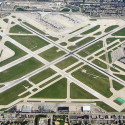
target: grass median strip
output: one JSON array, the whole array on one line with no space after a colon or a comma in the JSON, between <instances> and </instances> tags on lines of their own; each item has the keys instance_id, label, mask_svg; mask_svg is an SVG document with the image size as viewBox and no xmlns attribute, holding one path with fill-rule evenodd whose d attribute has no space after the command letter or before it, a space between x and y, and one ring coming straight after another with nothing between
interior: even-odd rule
<instances>
[{"instance_id":1,"label":"grass median strip","mask_svg":"<svg viewBox=\"0 0 125 125\"><path fill-rule=\"evenodd\" d=\"M91 53L92 53L98 50L103 47L103 41L98 41L98 42L86 48L85 50Z\"/></svg>"},{"instance_id":2,"label":"grass median strip","mask_svg":"<svg viewBox=\"0 0 125 125\"><path fill-rule=\"evenodd\" d=\"M65 78L62 79L53 84L41 91L32 96L31 98L55 98L62 99L67 97L67 79Z\"/></svg>"},{"instance_id":3,"label":"grass median strip","mask_svg":"<svg viewBox=\"0 0 125 125\"><path fill-rule=\"evenodd\" d=\"M80 63L71 68L66 71L66 72L70 72L71 71L84 64L83 62Z\"/></svg>"},{"instance_id":4,"label":"grass median strip","mask_svg":"<svg viewBox=\"0 0 125 125\"><path fill-rule=\"evenodd\" d=\"M103 50L95 54L95 56L98 56L106 51Z\"/></svg>"},{"instance_id":5,"label":"grass median strip","mask_svg":"<svg viewBox=\"0 0 125 125\"><path fill-rule=\"evenodd\" d=\"M71 34L75 32L84 28L90 25L91 24L88 24L84 26L68 34Z\"/></svg>"},{"instance_id":6,"label":"grass median strip","mask_svg":"<svg viewBox=\"0 0 125 125\"><path fill-rule=\"evenodd\" d=\"M119 65L113 64L114 68L116 67L117 68L123 71L124 73L125 71L125 69L118 66Z\"/></svg>"},{"instance_id":7,"label":"grass median strip","mask_svg":"<svg viewBox=\"0 0 125 125\"><path fill-rule=\"evenodd\" d=\"M95 39L95 37L88 37L84 39L77 43L76 44L77 46L81 46Z\"/></svg>"},{"instance_id":8,"label":"grass median strip","mask_svg":"<svg viewBox=\"0 0 125 125\"><path fill-rule=\"evenodd\" d=\"M55 77L50 80L39 86L41 88L48 84L61 77L61 75L59 75Z\"/></svg>"},{"instance_id":9,"label":"grass median strip","mask_svg":"<svg viewBox=\"0 0 125 125\"><path fill-rule=\"evenodd\" d=\"M103 102L96 102L97 106L101 107L103 109L108 112L117 112L117 111Z\"/></svg>"},{"instance_id":10,"label":"grass median strip","mask_svg":"<svg viewBox=\"0 0 125 125\"><path fill-rule=\"evenodd\" d=\"M113 101L119 105L122 105L119 101L115 100Z\"/></svg>"},{"instance_id":11,"label":"grass median strip","mask_svg":"<svg viewBox=\"0 0 125 125\"><path fill-rule=\"evenodd\" d=\"M105 32L108 32L120 26L118 25L114 25L107 27L105 30Z\"/></svg>"},{"instance_id":12,"label":"grass median strip","mask_svg":"<svg viewBox=\"0 0 125 125\"><path fill-rule=\"evenodd\" d=\"M113 37L111 38L107 38L106 40L107 44L109 44L113 42L118 39L121 41L119 42L123 42L125 39L125 38L117 38Z\"/></svg>"},{"instance_id":13,"label":"grass median strip","mask_svg":"<svg viewBox=\"0 0 125 125\"><path fill-rule=\"evenodd\" d=\"M112 34L114 36L125 36L125 28L122 28L122 29Z\"/></svg>"},{"instance_id":14,"label":"grass median strip","mask_svg":"<svg viewBox=\"0 0 125 125\"><path fill-rule=\"evenodd\" d=\"M8 23L9 19L6 18L2 20L5 21L3 22Z\"/></svg>"},{"instance_id":15,"label":"grass median strip","mask_svg":"<svg viewBox=\"0 0 125 125\"><path fill-rule=\"evenodd\" d=\"M82 51L81 51L76 54L80 55L82 57L87 57L88 55L88 54Z\"/></svg>"},{"instance_id":16,"label":"grass median strip","mask_svg":"<svg viewBox=\"0 0 125 125\"><path fill-rule=\"evenodd\" d=\"M81 38L82 37L73 37L69 39L68 40L68 41L73 42Z\"/></svg>"},{"instance_id":17,"label":"grass median strip","mask_svg":"<svg viewBox=\"0 0 125 125\"><path fill-rule=\"evenodd\" d=\"M80 87L73 83L71 83L70 86L70 98L73 99L97 99L97 98L86 91Z\"/></svg>"},{"instance_id":18,"label":"grass median strip","mask_svg":"<svg viewBox=\"0 0 125 125\"><path fill-rule=\"evenodd\" d=\"M125 81L125 75L115 74L114 75L121 79Z\"/></svg>"},{"instance_id":19,"label":"grass median strip","mask_svg":"<svg viewBox=\"0 0 125 125\"><path fill-rule=\"evenodd\" d=\"M99 93L105 96L106 97L111 97L112 95L111 91L110 90L110 86L109 82L108 77L102 74L96 70L87 65L85 66L84 66L76 71L72 73L73 78L74 77L85 84L93 89Z\"/></svg>"},{"instance_id":20,"label":"grass median strip","mask_svg":"<svg viewBox=\"0 0 125 125\"><path fill-rule=\"evenodd\" d=\"M110 67L110 70L114 72L119 72L119 71L112 67Z\"/></svg>"},{"instance_id":21,"label":"grass median strip","mask_svg":"<svg viewBox=\"0 0 125 125\"><path fill-rule=\"evenodd\" d=\"M9 36L13 39L26 47L31 50L34 51L41 48L42 47L43 47L49 44L49 43L37 36L26 36L14 35Z\"/></svg>"},{"instance_id":22,"label":"grass median strip","mask_svg":"<svg viewBox=\"0 0 125 125\"><path fill-rule=\"evenodd\" d=\"M118 42L114 43L114 44L109 46L108 48L107 46L107 50L108 50L112 48L118 44L120 43Z\"/></svg>"},{"instance_id":23,"label":"grass median strip","mask_svg":"<svg viewBox=\"0 0 125 125\"><path fill-rule=\"evenodd\" d=\"M9 33L15 33L28 34L33 34L31 32L22 27L18 25L14 25L16 26L11 27L9 31Z\"/></svg>"},{"instance_id":24,"label":"grass median strip","mask_svg":"<svg viewBox=\"0 0 125 125\"><path fill-rule=\"evenodd\" d=\"M60 39L52 36L45 36L54 41L56 41Z\"/></svg>"},{"instance_id":25,"label":"grass median strip","mask_svg":"<svg viewBox=\"0 0 125 125\"><path fill-rule=\"evenodd\" d=\"M39 54L39 56L43 57L45 59L50 62L60 57L65 54L66 54L64 51L60 50L58 52L58 48L54 46L54 47L51 48Z\"/></svg>"},{"instance_id":26,"label":"grass median strip","mask_svg":"<svg viewBox=\"0 0 125 125\"><path fill-rule=\"evenodd\" d=\"M106 61L106 55L104 53L103 55L99 57L101 59L105 61Z\"/></svg>"},{"instance_id":27,"label":"grass median strip","mask_svg":"<svg viewBox=\"0 0 125 125\"><path fill-rule=\"evenodd\" d=\"M2 72L0 72L0 83L6 82L17 79L21 77L34 70L42 66L43 66L43 64L34 58L33 57L27 60L12 67Z\"/></svg>"},{"instance_id":28,"label":"grass median strip","mask_svg":"<svg viewBox=\"0 0 125 125\"><path fill-rule=\"evenodd\" d=\"M60 45L65 46L68 44L65 42L61 42Z\"/></svg>"},{"instance_id":29,"label":"grass median strip","mask_svg":"<svg viewBox=\"0 0 125 125\"><path fill-rule=\"evenodd\" d=\"M95 58L91 56L92 57L90 57L86 60L91 60Z\"/></svg>"},{"instance_id":30,"label":"grass median strip","mask_svg":"<svg viewBox=\"0 0 125 125\"><path fill-rule=\"evenodd\" d=\"M45 33L39 29L30 24L26 22L23 22L25 25L38 32L39 32L39 33L44 35Z\"/></svg>"},{"instance_id":31,"label":"grass median strip","mask_svg":"<svg viewBox=\"0 0 125 125\"><path fill-rule=\"evenodd\" d=\"M95 26L92 28L80 34L82 35L91 33L95 31L100 28L100 25L96 25L98 26Z\"/></svg>"},{"instance_id":32,"label":"grass median strip","mask_svg":"<svg viewBox=\"0 0 125 125\"><path fill-rule=\"evenodd\" d=\"M30 85L27 81L24 81L15 86L7 90L2 93L0 93L0 104L2 105L6 105L20 98L21 97L17 96L26 90L25 87L31 88L29 87L31 87L31 83Z\"/></svg>"},{"instance_id":33,"label":"grass median strip","mask_svg":"<svg viewBox=\"0 0 125 125\"><path fill-rule=\"evenodd\" d=\"M112 63L111 52L113 51L109 51L108 54L109 63Z\"/></svg>"},{"instance_id":34,"label":"grass median strip","mask_svg":"<svg viewBox=\"0 0 125 125\"><path fill-rule=\"evenodd\" d=\"M119 90L123 88L124 86L117 82L113 80L113 87L115 90Z\"/></svg>"},{"instance_id":35,"label":"grass median strip","mask_svg":"<svg viewBox=\"0 0 125 125\"><path fill-rule=\"evenodd\" d=\"M15 60L20 58L21 57L26 55L26 52L25 52L13 44L8 41L6 41L4 45L6 46L15 52L15 55L1 62L0 63L0 67L9 63Z\"/></svg>"},{"instance_id":36,"label":"grass median strip","mask_svg":"<svg viewBox=\"0 0 125 125\"><path fill-rule=\"evenodd\" d=\"M68 48L68 49L72 51L73 50L77 48L74 46L70 46L66 48Z\"/></svg>"},{"instance_id":37,"label":"grass median strip","mask_svg":"<svg viewBox=\"0 0 125 125\"><path fill-rule=\"evenodd\" d=\"M92 60L93 63L102 68L106 69L107 67L107 65L101 61L97 59L96 58L93 62Z\"/></svg>"},{"instance_id":38,"label":"grass median strip","mask_svg":"<svg viewBox=\"0 0 125 125\"><path fill-rule=\"evenodd\" d=\"M69 66L78 61L77 59L71 56L71 57L68 58L56 64L57 67L61 69L63 69Z\"/></svg>"},{"instance_id":39,"label":"grass median strip","mask_svg":"<svg viewBox=\"0 0 125 125\"><path fill-rule=\"evenodd\" d=\"M95 35L101 35L102 32L100 31L94 34Z\"/></svg>"},{"instance_id":40,"label":"grass median strip","mask_svg":"<svg viewBox=\"0 0 125 125\"><path fill-rule=\"evenodd\" d=\"M37 74L29 79L31 81L35 84L36 84L46 79L47 78L48 78L56 73L55 71L50 68L47 69Z\"/></svg>"}]
</instances>

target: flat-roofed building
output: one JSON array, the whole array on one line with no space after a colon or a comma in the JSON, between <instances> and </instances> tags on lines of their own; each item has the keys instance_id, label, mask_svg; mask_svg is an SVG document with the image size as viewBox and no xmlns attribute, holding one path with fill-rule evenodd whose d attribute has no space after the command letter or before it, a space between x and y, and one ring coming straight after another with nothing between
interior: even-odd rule
<instances>
[{"instance_id":1,"label":"flat-roofed building","mask_svg":"<svg viewBox=\"0 0 125 125\"><path fill-rule=\"evenodd\" d=\"M83 106L83 112L90 112L90 106Z\"/></svg>"},{"instance_id":2,"label":"flat-roofed building","mask_svg":"<svg viewBox=\"0 0 125 125\"><path fill-rule=\"evenodd\" d=\"M28 113L32 111L33 105L29 103L20 103L16 105L16 111L24 112Z\"/></svg>"},{"instance_id":3,"label":"flat-roofed building","mask_svg":"<svg viewBox=\"0 0 125 125\"><path fill-rule=\"evenodd\" d=\"M68 113L69 111L69 107L58 107L58 111L60 112L64 112Z\"/></svg>"}]
</instances>

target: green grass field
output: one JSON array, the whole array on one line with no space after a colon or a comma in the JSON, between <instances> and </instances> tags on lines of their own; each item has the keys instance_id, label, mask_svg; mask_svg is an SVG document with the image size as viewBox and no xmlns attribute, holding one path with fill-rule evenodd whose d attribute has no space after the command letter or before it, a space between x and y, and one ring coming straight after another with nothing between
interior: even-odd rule
<instances>
[{"instance_id":1,"label":"green grass field","mask_svg":"<svg viewBox=\"0 0 125 125\"><path fill-rule=\"evenodd\" d=\"M71 34L79 30L83 29L83 27L82 27L78 29L73 31L73 32L68 33Z\"/></svg>"},{"instance_id":2,"label":"green grass field","mask_svg":"<svg viewBox=\"0 0 125 125\"><path fill-rule=\"evenodd\" d=\"M114 75L121 79L125 81L125 75L115 74Z\"/></svg>"},{"instance_id":3,"label":"green grass field","mask_svg":"<svg viewBox=\"0 0 125 125\"><path fill-rule=\"evenodd\" d=\"M120 67L115 64L113 64L113 66L123 71L124 73L125 71L125 69L124 69Z\"/></svg>"},{"instance_id":4,"label":"green grass field","mask_svg":"<svg viewBox=\"0 0 125 125\"><path fill-rule=\"evenodd\" d=\"M15 33L28 34L33 34L31 32L22 27L18 25L14 25L16 26L11 27L9 31L9 33Z\"/></svg>"},{"instance_id":5,"label":"green grass field","mask_svg":"<svg viewBox=\"0 0 125 125\"><path fill-rule=\"evenodd\" d=\"M95 35L101 35L102 32L100 31L94 34Z\"/></svg>"},{"instance_id":6,"label":"green grass field","mask_svg":"<svg viewBox=\"0 0 125 125\"><path fill-rule=\"evenodd\" d=\"M91 95L91 94L80 87L73 83L71 83L70 86L70 98L73 99L97 99L95 96Z\"/></svg>"},{"instance_id":7,"label":"green grass field","mask_svg":"<svg viewBox=\"0 0 125 125\"><path fill-rule=\"evenodd\" d=\"M73 42L81 38L82 37L73 37L69 39L68 40L68 41Z\"/></svg>"},{"instance_id":8,"label":"green grass field","mask_svg":"<svg viewBox=\"0 0 125 125\"><path fill-rule=\"evenodd\" d=\"M97 106L101 107L103 109L108 112L118 112L116 110L106 104L102 102L96 102Z\"/></svg>"},{"instance_id":9,"label":"green grass field","mask_svg":"<svg viewBox=\"0 0 125 125\"><path fill-rule=\"evenodd\" d=\"M75 69L84 64L82 61L81 63L79 63L73 67L67 70L66 72L69 72Z\"/></svg>"},{"instance_id":10,"label":"green grass field","mask_svg":"<svg viewBox=\"0 0 125 125\"><path fill-rule=\"evenodd\" d=\"M98 41L98 42L92 45L85 49L87 51L91 53L92 53L103 47L103 41Z\"/></svg>"},{"instance_id":11,"label":"green grass field","mask_svg":"<svg viewBox=\"0 0 125 125\"><path fill-rule=\"evenodd\" d=\"M5 85L0 85L0 89L1 88Z\"/></svg>"},{"instance_id":12,"label":"green grass field","mask_svg":"<svg viewBox=\"0 0 125 125\"><path fill-rule=\"evenodd\" d=\"M106 51L103 50L95 54L95 56L98 56Z\"/></svg>"},{"instance_id":13,"label":"green grass field","mask_svg":"<svg viewBox=\"0 0 125 125\"><path fill-rule=\"evenodd\" d=\"M112 34L114 36L125 36L125 28L122 29Z\"/></svg>"},{"instance_id":14,"label":"green grass field","mask_svg":"<svg viewBox=\"0 0 125 125\"><path fill-rule=\"evenodd\" d=\"M78 9L72 9L72 12L78 12L80 10Z\"/></svg>"},{"instance_id":15,"label":"green grass field","mask_svg":"<svg viewBox=\"0 0 125 125\"><path fill-rule=\"evenodd\" d=\"M105 32L108 32L120 26L118 25L114 25L107 27L105 30Z\"/></svg>"},{"instance_id":16,"label":"green grass field","mask_svg":"<svg viewBox=\"0 0 125 125\"><path fill-rule=\"evenodd\" d=\"M84 57L88 56L88 54L82 51L79 51L81 52L76 53L82 57Z\"/></svg>"},{"instance_id":17,"label":"green grass field","mask_svg":"<svg viewBox=\"0 0 125 125\"><path fill-rule=\"evenodd\" d=\"M69 12L71 10L68 8L64 8L64 9L59 12Z\"/></svg>"},{"instance_id":18,"label":"green grass field","mask_svg":"<svg viewBox=\"0 0 125 125\"><path fill-rule=\"evenodd\" d=\"M112 67L110 67L110 70L114 72L119 72L119 71Z\"/></svg>"},{"instance_id":19,"label":"green grass field","mask_svg":"<svg viewBox=\"0 0 125 125\"><path fill-rule=\"evenodd\" d=\"M12 18L16 18L16 16L11 16Z\"/></svg>"},{"instance_id":20,"label":"green grass field","mask_svg":"<svg viewBox=\"0 0 125 125\"><path fill-rule=\"evenodd\" d=\"M83 66L81 70L81 68L76 71L72 73L73 78L74 77L85 84L93 89L104 96L108 98L112 96L112 93L110 91L110 86L109 82L108 77L102 74L96 70L92 68L87 65L85 66ZM82 72L82 69L86 70L86 73Z\"/></svg>"},{"instance_id":21,"label":"green grass field","mask_svg":"<svg viewBox=\"0 0 125 125\"><path fill-rule=\"evenodd\" d=\"M114 44L109 46L108 48L107 46L107 50L108 50L119 44L119 42L115 42Z\"/></svg>"},{"instance_id":22,"label":"green grass field","mask_svg":"<svg viewBox=\"0 0 125 125\"><path fill-rule=\"evenodd\" d=\"M1 62L0 63L0 67L7 64L8 63L9 63L27 54L25 53L27 52L25 52L13 44L8 41L6 41L4 45L6 46L15 52L15 55Z\"/></svg>"},{"instance_id":23,"label":"green grass field","mask_svg":"<svg viewBox=\"0 0 125 125\"><path fill-rule=\"evenodd\" d=\"M45 36L54 41L56 41L60 39L55 37L49 36Z\"/></svg>"},{"instance_id":24,"label":"green grass field","mask_svg":"<svg viewBox=\"0 0 125 125\"><path fill-rule=\"evenodd\" d=\"M50 68L47 69L37 74L29 79L31 81L35 84L36 84L48 78L56 73L55 71Z\"/></svg>"},{"instance_id":25,"label":"green grass field","mask_svg":"<svg viewBox=\"0 0 125 125\"><path fill-rule=\"evenodd\" d=\"M93 63L102 68L107 69L107 65L101 61L97 59L96 58L93 62L92 60Z\"/></svg>"},{"instance_id":26,"label":"green grass field","mask_svg":"<svg viewBox=\"0 0 125 125\"><path fill-rule=\"evenodd\" d=\"M87 59L87 60L91 60L95 57L93 57L92 56Z\"/></svg>"},{"instance_id":27,"label":"green grass field","mask_svg":"<svg viewBox=\"0 0 125 125\"><path fill-rule=\"evenodd\" d=\"M122 105L119 101L115 100L113 101L119 105Z\"/></svg>"},{"instance_id":28,"label":"green grass field","mask_svg":"<svg viewBox=\"0 0 125 125\"><path fill-rule=\"evenodd\" d=\"M125 39L125 38L117 38L111 37L113 38L107 38L106 40L107 44L109 44L114 41L118 39L121 41L119 42L123 42Z\"/></svg>"},{"instance_id":29,"label":"green grass field","mask_svg":"<svg viewBox=\"0 0 125 125\"><path fill-rule=\"evenodd\" d=\"M84 39L77 43L76 44L77 46L81 46L95 39L95 37L88 37Z\"/></svg>"},{"instance_id":30,"label":"green grass field","mask_svg":"<svg viewBox=\"0 0 125 125\"><path fill-rule=\"evenodd\" d=\"M19 21L23 21L19 18L17 20Z\"/></svg>"},{"instance_id":31,"label":"green grass field","mask_svg":"<svg viewBox=\"0 0 125 125\"><path fill-rule=\"evenodd\" d=\"M41 88L47 85L57 79L61 77L61 75L59 75L46 82L39 86Z\"/></svg>"},{"instance_id":32,"label":"green grass field","mask_svg":"<svg viewBox=\"0 0 125 125\"><path fill-rule=\"evenodd\" d=\"M88 25L86 25L78 29L73 31L74 32L68 33L71 34L75 32L84 28L90 25L89 23Z\"/></svg>"},{"instance_id":33,"label":"green grass field","mask_svg":"<svg viewBox=\"0 0 125 125\"><path fill-rule=\"evenodd\" d=\"M62 99L67 97L67 80L68 79L64 78L60 80L50 86L43 90L32 96L31 98L55 98Z\"/></svg>"},{"instance_id":34,"label":"green grass field","mask_svg":"<svg viewBox=\"0 0 125 125\"><path fill-rule=\"evenodd\" d=\"M16 23L12 21L11 24L15 24Z\"/></svg>"},{"instance_id":35,"label":"green grass field","mask_svg":"<svg viewBox=\"0 0 125 125\"><path fill-rule=\"evenodd\" d=\"M12 67L2 72L0 72L0 83L7 82L13 80L14 80L21 77L34 70L42 66L43 66L43 64L34 58L31 58L27 60Z\"/></svg>"},{"instance_id":36,"label":"green grass field","mask_svg":"<svg viewBox=\"0 0 125 125\"><path fill-rule=\"evenodd\" d=\"M16 11L23 11L25 10L21 8L17 8Z\"/></svg>"},{"instance_id":37,"label":"green grass field","mask_svg":"<svg viewBox=\"0 0 125 125\"><path fill-rule=\"evenodd\" d=\"M117 82L113 80L113 87L115 90L119 90L123 88L124 86Z\"/></svg>"},{"instance_id":38,"label":"green grass field","mask_svg":"<svg viewBox=\"0 0 125 125\"><path fill-rule=\"evenodd\" d=\"M27 81L24 81L15 86L9 89L2 93L0 93L0 104L2 105L6 105L20 98L21 97L17 96L26 90L24 87L24 86L30 88L31 87L31 83L30 85Z\"/></svg>"},{"instance_id":39,"label":"green grass field","mask_svg":"<svg viewBox=\"0 0 125 125\"><path fill-rule=\"evenodd\" d=\"M23 23L32 29L38 32L39 32L39 33L44 35L45 33L39 29L30 24L26 22L23 22Z\"/></svg>"},{"instance_id":40,"label":"green grass field","mask_svg":"<svg viewBox=\"0 0 125 125\"><path fill-rule=\"evenodd\" d=\"M0 39L1 41L2 37L0 34Z\"/></svg>"},{"instance_id":41,"label":"green grass field","mask_svg":"<svg viewBox=\"0 0 125 125\"><path fill-rule=\"evenodd\" d=\"M88 19L91 21L97 21L97 19Z\"/></svg>"},{"instance_id":42,"label":"green grass field","mask_svg":"<svg viewBox=\"0 0 125 125\"><path fill-rule=\"evenodd\" d=\"M103 55L98 58L100 58L105 61L106 61L106 57L104 53Z\"/></svg>"},{"instance_id":43,"label":"green grass field","mask_svg":"<svg viewBox=\"0 0 125 125\"><path fill-rule=\"evenodd\" d=\"M56 64L57 67L61 69L64 69L69 66L78 61L77 59L71 56L71 57L68 58Z\"/></svg>"},{"instance_id":44,"label":"green grass field","mask_svg":"<svg viewBox=\"0 0 125 125\"><path fill-rule=\"evenodd\" d=\"M110 50L108 53L109 64L110 63L112 63L111 52Z\"/></svg>"},{"instance_id":45,"label":"green grass field","mask_svg":"<svg viewBox=\"0 0 125 125\"><path fill-rule=\"evenodd\" d=\"M60 57L65 54L67 54L63 51L61 51L57 52L58 48L57 47L53 47L39 54L39 56L43 57L45 59L50 62Z\"/></svg>"},{"instance_id":46,"label":"green grass field","mask_svg":"<svg viewBox=\"0 0 125 125\"><path fill-rule=\"evenodd\" d=\"M72 51L77 48L74 46L70 46L66 48L68 48L68 49Z\"/></svg>"},{"instance_id":47,"label":"green grass field","mask_svg":"<svg viewBox=\"0 0 125 125\"><path fill-rule=\"evenodd\" d=\"M16 18L16 16L11 16L12 18Z\"/></svg>"},{"instance_id":48,"label":"green grass field","mask_svg":"<svg viewBox=\"0 0 125 125\"><path fill-rule=\"evenodd\" d=\"M82 35L91 33L95 31L100 28L100 25L98 25L94 27L80 34Z\"/></svg>"},{"instance_id":49,"label":"green grass field","mask_svg":"<svg viewBox=\"0 0 125 125\"><path fill-rule=\"evenodd\" d=\"M42 47L43 47L49 44L49 43L42 39L37 36L26 36L14 35L9 36L13 39L26 47L31 50L34 51L41 48Z\"/></svg>"},{"instance_id":50,"label":"green grass field","mask_svg":"<svg viewBox=\"0 0 125 125\"><path fill-rule=\"evenodd\" d=\"M2 20L5 21L3 22L8 23L9 19L6 18Z\"/></svg>"},{"instance_id":51,"label":"green grass field","mask_svg":"<svg viewBox=\"0 0 125 125\"><path fill-rule=\"evenodd\" d=\"M66 42L62 42L61 44L60 42L60 45L65 46L68 44Z\"/></svg>"}]
</instances>

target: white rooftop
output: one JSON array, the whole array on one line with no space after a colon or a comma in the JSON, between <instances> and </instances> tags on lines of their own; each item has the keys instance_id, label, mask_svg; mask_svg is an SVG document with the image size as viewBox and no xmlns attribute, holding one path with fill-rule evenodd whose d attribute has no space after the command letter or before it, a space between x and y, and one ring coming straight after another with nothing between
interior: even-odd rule
<instances>
[{"instance_id":1,"label":"white rooftop","mask_svg":"<svg viewBox=\"0 0 125 125\"><path fill-rule=\"evenodd\" d=\"M83 106L83 111L90 111L90 106Z\"/></svg>"}]
</instances>

